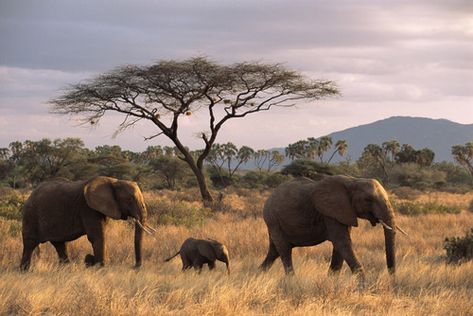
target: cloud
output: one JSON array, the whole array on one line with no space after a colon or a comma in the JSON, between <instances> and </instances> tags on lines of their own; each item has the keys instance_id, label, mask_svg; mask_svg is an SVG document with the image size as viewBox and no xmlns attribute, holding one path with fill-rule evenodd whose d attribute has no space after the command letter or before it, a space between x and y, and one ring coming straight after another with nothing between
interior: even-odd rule
<instances>
[{"instance_id":1,"label":"cloud","mask_svg":"<svg viewBox=\"0 0 473 316\"><path fill-rule=\"evenodd\" d=\"M473 81L473 2L465 0L376 1L372 0L316 1L302 0L222 1L216 0L186 1L118 0L113 2L79 1L30 0L0 2L0 57L0 147L18 139L74 136L81 137L92 146L105 143L120 143L125 147L141 149L148 144L135 141L156 132L153 127L146 125L124 133L114 140L109 139L116 127L115 117L108 118L94 130L74 127L75 123L48 113L47 100L59 94L61 88L122 64L147 64L162 58L183 58L205 54L218 62L226 63L245 60L282 63L311 77L335 80L342 90L342 97L292 109L281 109L232 122L220 133L219 142L231 141L261 148L279 146L310 136L320 136L331 132L394 115L414 115L448 119L471 124L473 93L470 86ZM183 138L190 147L196 148L201 145L194 135L207 127L205 117L195 114L184 122ZM152 141L167 143L161 138Z\"/></svg>"}]
</instances>

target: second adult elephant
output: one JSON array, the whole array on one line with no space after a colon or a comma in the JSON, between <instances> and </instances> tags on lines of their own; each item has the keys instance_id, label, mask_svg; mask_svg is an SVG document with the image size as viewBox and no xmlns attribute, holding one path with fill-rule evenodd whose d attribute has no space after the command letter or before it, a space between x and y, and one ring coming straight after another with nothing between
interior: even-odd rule
<instances>
[{"instance_id":1,"label":"second adult elephant","mask_svg":"<svg viewBox=\"0 0 473 316\"><path fill-rule=\"evenodd\" d=\"M39 243L51 242L57 252L61 262L68 262L66 242L74 240L86 234L93 248L93 255L87 255L85 260L88 265L98 264L103 266L105 245L104 230L107 218L126 220L129 216L135 219L135 228L134 241L136 266L141 266L142 239L143 229L147 230L146 224L147 210L140 189L135 182L120 180L113 178L100 176L87 181L80 181L74 182L61 180L45 182L33 191L23 206L23 226L22 230L23 242L23 253L21 261L21 269L26 271L29 267L32 253Z\"/></svg>"},{"instance_id":2,"label":"second adult elephant","mask_svg":"<svg viewBox=\"0 0 473 316\"><path fill-rule=\"evenodd\" d=\"M281 257L286 273L293 273L292 254L292 248L317 245L327 240L331 241L333 245L332 257L330 267L331 271L336 272L340 270L345 260L353 272L363 275L363 269L353 250L350 234L352 226L358 226L358 218L369 220L373 226L383 224L384 232L387 267L392 274L395 270L395 234L397 229L403 232L395 223L394 213L386 192L379 182L373 179L362 179L344 176L331 176L317 182L304 178L294 180L280 185L271 195L266 202L264 208L264 219L268 228L269 236L269 249L266 257L261 265L261 269L268 270L277 258Z\"/></svg>"}]
</instances>

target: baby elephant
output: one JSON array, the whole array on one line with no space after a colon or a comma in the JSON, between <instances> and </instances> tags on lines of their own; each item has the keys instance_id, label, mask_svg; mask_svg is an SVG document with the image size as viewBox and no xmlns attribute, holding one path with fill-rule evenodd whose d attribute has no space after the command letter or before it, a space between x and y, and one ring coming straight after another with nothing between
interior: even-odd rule
<instances>
[{"instance_id":1,"label":"baby elephant","mask_svg":"<svg viewBox=\"0 0 473 316\"><path fill-rule=\"evenodd\" d=\"M204 264L208 265L209 270L213 270L215 267L215 261L218 260L225 263L227 268L227 273L230 273L228 249L225 246L217 241L210 239L199 239L189 238L185 240L180 249L176 254L165 260L167 262L180 254L183 266L182 267L183 271L193 267L200 273Z\"/></svg>"}]
</instances>

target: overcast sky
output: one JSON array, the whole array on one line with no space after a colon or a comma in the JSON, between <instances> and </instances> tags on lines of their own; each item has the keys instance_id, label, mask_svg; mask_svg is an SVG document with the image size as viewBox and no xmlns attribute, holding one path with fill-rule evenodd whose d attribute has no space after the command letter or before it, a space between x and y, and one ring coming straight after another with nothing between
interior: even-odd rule
<instances>
[{"instance_id":1,"label":"overcast sky","mask_svg":"<svg viewBox=\"0 0 473 316\"><path fill-rule=\"evenodd\" d=\"M127 149L142 150L149 145L170 145L164 137L144 142L143 137L157 132L152 125L143 124L112 139L117 122L115 117L109 117L93 129L78 126L74 120L50 114L46 102L59 94L61 88L123 64L148 64L161 59L179 59L204 55L222 64L243 61L280 62L311 77L335 80L343 95L333 99L262 113L229 123L216 141L262 148L280 147L304 138L322 136L329 133L396 115L443 118L466 124L473 124L473 0L316 1L312 0L272 1L177 0L169 1L136 0L132 1L0 0L0 147L6 147L11 141L28 139L81 137L89 147L105 144L118 144ZM184 143L193 149L202 146L195 134L205 129L205 116L196 114L185 118L181 126Z\"/></svg>"}]
</instances>

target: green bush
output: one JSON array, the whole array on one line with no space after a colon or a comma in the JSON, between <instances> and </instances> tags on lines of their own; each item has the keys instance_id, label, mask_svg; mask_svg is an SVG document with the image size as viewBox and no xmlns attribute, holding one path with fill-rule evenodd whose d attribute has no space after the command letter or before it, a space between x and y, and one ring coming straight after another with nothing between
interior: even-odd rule
<instances>
[{"instance_id":1,"label":"green bush","mask_svg":"<svg viewBox=\"0 0 473 316\"><path fill-rule=\"evenodd\" d=\"M156 220L156 223L165 225L169 224L176 225L182 225L187 227L191 227L197 225L202 225L205 219L211 215L212 211L208 208L200 206L196 203L181 201L172 201L148 200L146 204L151 222L152 221Z\"/></svg>"},{"instance_id":2,"label":"green bush","mask_svg":"<svg viewBox=\"0 0 473 316\"><path fill-rule=\"evenodd\" d=\"M241 177L240 182L240 186L244 188L255 189L260 189L264 187L265 174L263 172L253 171L248 171L246 174Z\"/></svg>"},{"instance_id":3,"label":"green bush","mask_svg":"<svg viewBox=\"0 0 473 316\"><path fill-rule=\"evenodd\" d=\"M0 191L0 216L9 219L20 220L22 216L21 211L23 205L25 201L25 197L18 192L14 190L5 190Z\"/></svg>"},{"instance_id":4,"label":"green bush","mask_svg":"<svg viewBox=\"0 0 473 316\"><path fill-rule=\"evenodd\" d=\"M390 173L390 181L399 185L403 186L407 186L422 190L428 188L436 187L446 182L447 174L443 171L421 166L415 163L405 163L401 164L396 164L392 169Z\"/></svg>"},{"instance_id":5,"label":"green bush","mask_svg":"<svg viewBox=\"0 0 473 316\"><path fill-rule=\"evenodd\" d=\"M275 173L271 173L267 174L266 178L264 179L264 183L266 187L270 188L274 188L287 181L291 179L291 177L287 175L282 174L282 173L277 172Z\"/></svg>"},{"instance_id":6,"label":"green bush","mask_svg":"<svg viewBox=\"0 0 473 316\"><path fill-rule=\"evenodd\" d=\"M397 212L404 215L414 216L428 214L440 214L442 213L457 214L461 212L461 207L458 205L447 205L439 203L434 201L425 203L410 201L404 201L400 202L393 199L392 203Z\"/></svg>"},{"instance_id":7,"label":"green bush","mask_svg":"<svg viewBox=\"0 0 473 316\"><path fill-rule=\"evenodd\" d=\"M21 236L22 227L20 222L18 221L11 221L10 224L8 231L9 235L13 237Z\"/></svg>"},{"instance_id":8,"label":"green bush","mask_svg":"<svg viewBox=\"0 0 473 316\"><path fill-rule=\"evenodd\" d=\"M334 175L335 173L334 167L332 166L320 163L310 160L296 160L285 166L284 167L281 172L282 174L289 175L296 177L305 177L316 180L320 180L325 175Z\"/></svg>"},{"instance_id":9,"label":"green bush","mask_svg":"<svg viewBox=\"0 0 473 316\"><path fill-rule=\"evenodd\" d=\"M436 170L442 171L446 173L446 182L450 184L467 186L469 188L471 188L472 180L471 176L466 169L458 165L451 162L444 162L446 161L434 164L432 168Z\"/></svg>"},{"instance_id":10,"label":"green bush","mask_svg":"<svg viewBox=\"0 0 473 316\"><path fill-rule=\"evenodd\" d=\"M447 262L450 263L459 263L473 259L473 228L471 228L470 231L467 231L465 236L461 237L454 237L446 238L444 244L444 249L446 250Z\"/></svg>"}]
</instances>

